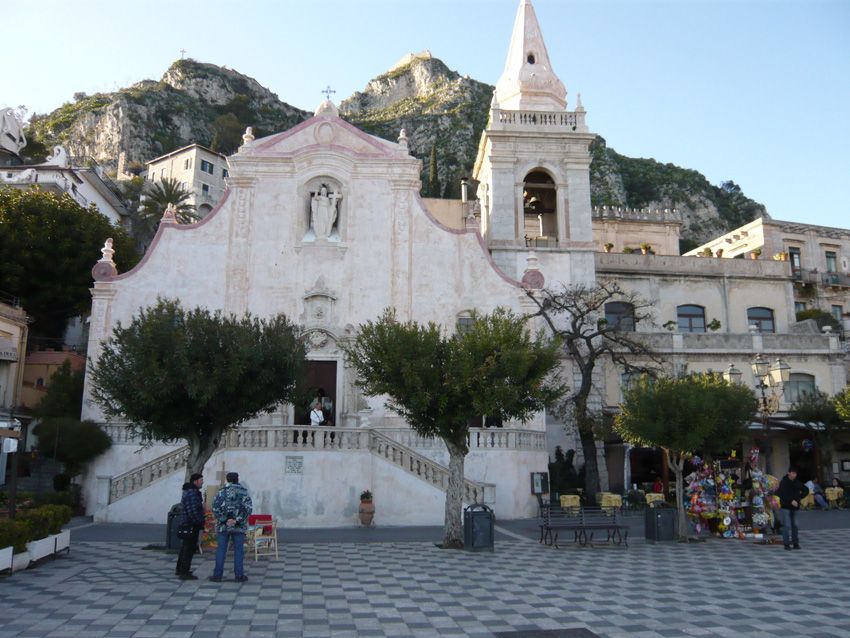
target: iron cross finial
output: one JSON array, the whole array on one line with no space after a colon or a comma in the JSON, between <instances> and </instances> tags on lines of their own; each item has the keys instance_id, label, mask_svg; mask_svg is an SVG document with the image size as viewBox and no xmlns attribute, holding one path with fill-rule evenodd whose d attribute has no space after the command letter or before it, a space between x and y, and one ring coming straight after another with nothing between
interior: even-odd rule
<instances>
[{"instance_id":1,"label":"iron cross finial","mask_svg":"<svg viewBox=\"0 0 850 638\"><path fill-rule=\"evenodd\" d=\"M326 99L330 100L330 98L331 94L335 94L336 92L337 91L331 89L330 85L328 85L327 88L322 91L321 92L326 95Z\"/></svg>"}]
</instances>

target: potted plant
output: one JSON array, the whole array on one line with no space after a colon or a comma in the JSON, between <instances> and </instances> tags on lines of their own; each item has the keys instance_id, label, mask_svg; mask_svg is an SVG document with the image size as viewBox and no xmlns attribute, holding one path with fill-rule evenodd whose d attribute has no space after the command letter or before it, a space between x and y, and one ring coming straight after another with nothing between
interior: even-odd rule
<instances>
[{"instance_id":1,"label":"potted plant","mask_svg":"<svg viewBox=\"0 0 850 638\"><path fill-rule=\"evenodd\" d=\"M614 246L614 244L610 242L606 242L603 247L604 247L604 251L607 253L611 252Z\"/></svg>"},{"instance_id":2,"label":"potted plant","mask_svg":"<svg viewBox=\"0 0 850 638\"><path fill-rule=\"evenodd\" d=\"M707 247L701 251L700 256L707 257L711 257L713 256L713 252L711 248Z\"/></svg>"},{"instance_id":3,"label":"potted plant","mask_svg":"<svg viewBox=\"0 0 850 638\"><path fill-rule=\"evenodd\" d=\"M360 495L359 518L362 525L368 527L372 527L375 509L372 492L368 490L364 490Z\"/></svg>"},{"instance_id":4,"label":"potted plant","mask_svg":"<svg viewBox=\"0 0 850 638\"><path fill-rule=\"evenodd\" d=\"M760 256L762 254L762 250L761 248L757 248L753 250L752 250L750 254L751 259L753 260L757 260Z\"/></svg>"},{"instance_id":5,"label":"potted plant","mask_svg":"<svg viewBox=\"0 0 850 638\"><path fill-rule=\"evenodd\" d=\"M716 250L715 255L717 258L721 258L723 254L724 250L723 248L720 248Z\"/></svg>"},{"instance_id":6,"label":"potted plant","mask_svg":"<svg viewBox=\"0 0 850 638\"><path fill-rule=\"evenodd\" d=\"M642 254L646 255L647 253L648 255L651 250L651 244L646 242L644 242L640 244L640 249L642 253Z\"/></svg>"}]
</instances>

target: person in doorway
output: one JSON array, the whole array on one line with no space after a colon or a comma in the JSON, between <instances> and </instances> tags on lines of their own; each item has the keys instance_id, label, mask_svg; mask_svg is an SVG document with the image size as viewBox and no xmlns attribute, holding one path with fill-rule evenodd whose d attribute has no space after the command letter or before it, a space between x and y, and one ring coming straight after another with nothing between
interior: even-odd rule
<instances>
[{"instance_id":1,"label":"person in doorway","mask_svg":"<svg viewBox=\"0 0 850 638\"><path fill-rule=\"evenodd\" d=\"M324 420L324 414L319 401L314 401L311 408L310 417L310 423L312 427L318 426L323 424Z\"/></svg>"},{"instance_id":2,"label":"person in doorway","mask_svg":"<svg viewBox=\"0 0 850 638\"><path fill-rule=\"evenodd\" d=\"M203 477L200 473L191 474L190 481L183 485L181 503L183 510L183 523L193 526L191 536L182 539L182 543L179 552L175 573L182 580L198 580L191 572L191 564L193 557L197 550L199 533L203 529L205 520L203 501L200 490L203 484Z\"/></svg>"},{"instance_id":3,"label":"person in doorway","mask_svg":"<svg viewBox=\"0 0 850 638\"><path fill-rule=\"evenodd\" d=\"M247 530L247 524L248 518L252 512L252 500L246 488L239 484L239 475L235 472L229 472L226 476L226 484L218 493L213 502L212 510L217 522L217 549L214 570L210 580L214 582L221 582L228 545L232 540L234 551L234 576L236 582L244 582L248 580L243 568L244 554L244 543Z\"/></svg>"},{"instance_id":4,"label":"person in doorway","mask_svg":"<svg viewBox=\"0 0 850 638\"><path fill-rule=\"evenodd\" d=\"M780 514L782 525L782 533L784 546L786 550L795 549L800 549L796 517L802 500L808 493L809 489L797 479L797 470L793 465L782 479L776 493L780 500Z\"/></svg>"}]
</instances>

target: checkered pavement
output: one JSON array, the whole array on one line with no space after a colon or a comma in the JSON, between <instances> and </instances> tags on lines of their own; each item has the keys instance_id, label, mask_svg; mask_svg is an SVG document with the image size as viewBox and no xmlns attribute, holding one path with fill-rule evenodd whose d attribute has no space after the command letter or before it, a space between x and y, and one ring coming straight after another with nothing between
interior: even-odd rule
<instances>
[{"instance_id":1,"label":"checkered pavement","mask_svg":"<svg viewBox=\"0 0 850 638\"><path fill-rule=\"evenodd\" d=\"M469 636L509 638L720 636L850 636L850 590L844 585L850 569L850 529L802 531L803 550L789 552L778 546L758 546L750 542L713 540L694 544L648 544L636 538L629 548L547 548L533 541L498 542L495 553L448 552L426 543L305 543L282 545L280 560L246 561L247 583L209 583L214 559L209 553L196 557L193 567L200 581L180 581L174 577L175 555L145 549L138 543L76 542L69 555L0 580L0 638L136 637L140 638L319 637L388 637ZM233 578L228 564L224 577Z\"/></svg>"}]
</instances>

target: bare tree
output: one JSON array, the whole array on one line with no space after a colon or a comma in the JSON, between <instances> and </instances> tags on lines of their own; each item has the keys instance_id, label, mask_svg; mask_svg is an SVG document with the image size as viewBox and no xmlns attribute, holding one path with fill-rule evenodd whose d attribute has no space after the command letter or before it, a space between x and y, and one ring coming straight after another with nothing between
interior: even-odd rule
<instances>
[{"instance_id":1,"label":"bare tree","mask_svg":"<svg viewBox=\"0 0 850 638\"><path fill-rule=\"evenodd\" d=\"M564 398L563 413L573 417L580 437L585 464L585 492L591 504L600 488L599 469L597 464L595 427L601 421L601 413L590 408L589 401L593 388L593 373L599 363L608 360L622 367L626 373L653 373L658 370L660 362L644 335L634 331L639 323L654 324L652 310L653 304L635 293L623 290L616 282L604 281L593 284L564 285L558 290L528 290L527 294L537 307L533 317L540 316L560 341L568 362L572 362L578 372L577 383L573 382L573 390Z\"/></svg>"}]
</instances>

